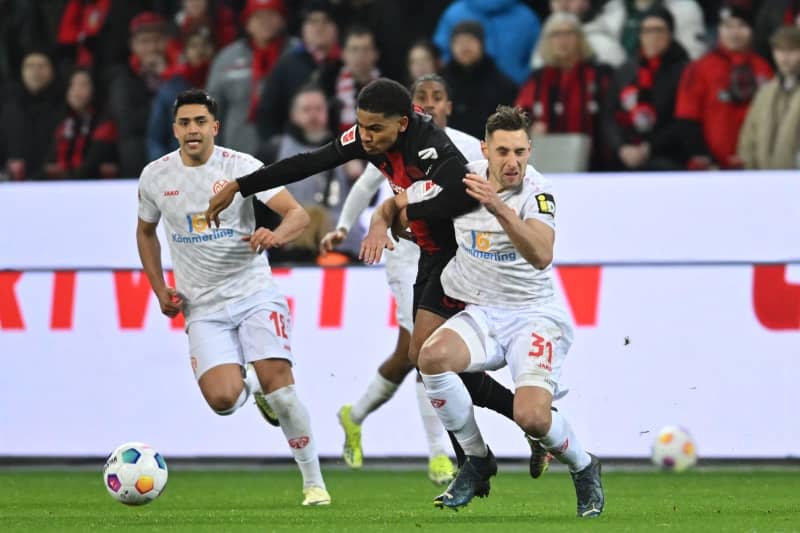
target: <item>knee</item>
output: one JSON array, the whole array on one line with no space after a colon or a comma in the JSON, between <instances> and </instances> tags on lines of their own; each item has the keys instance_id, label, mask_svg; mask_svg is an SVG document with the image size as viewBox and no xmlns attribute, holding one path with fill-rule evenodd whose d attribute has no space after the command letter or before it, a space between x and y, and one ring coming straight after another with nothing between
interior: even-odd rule
<instances>
[{"instance_id":1,"label":"knee","mask_svg":"<svg viewBox=\"0 0 800 533\"><path fill-rule=\"evenodd\" d=\"M515 405L514 412L514 421L529 435L536 438L544 437L548 432L550 428L552 420L551 413L549 406L543 405L537 405L519 406Z\"/></svg>"},{"instance_id":2,"label":"knee","mask_svg":"<svg viewBox=\"0 0 800 533\"><path fill-rule=\"evenodd\" d=\"M235 387L230 387L225 389L220 389L212 391L206 394L206 400L209 406L219 415L225 416L233 413L238 407L238 401L242 392L241 387L238 391Z\"/></svg>"},{"instance_id":3,"label":"knee","mask_svg":"<svg viewBox=\"0 0 800 533\"><path fill-rule=\"evenodd\" d=\"M441 373L453 370L451 362L452 356L445 343L437 339L431 339L423 345L419 352L418 366L421 371L427 374Z\"/></svg>"},{"instance_id":4,"label":"knee","mask_svg":"<svg viewBox=\"0 0 800 533\"><path fill-rule=\"evenodd\" d=\"M268 394L286 386L293 384L294 380L291 365L287 360L281 359L270 359L258 363L260 383L264 392Z\"/></svg>"}]
</instances>

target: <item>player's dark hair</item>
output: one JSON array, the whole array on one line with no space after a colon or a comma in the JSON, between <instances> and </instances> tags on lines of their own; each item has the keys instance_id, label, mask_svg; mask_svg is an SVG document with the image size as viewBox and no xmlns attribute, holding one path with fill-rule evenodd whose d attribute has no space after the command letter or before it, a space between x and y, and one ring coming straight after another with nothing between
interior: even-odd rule
<instances>
[{"instance_id":1,"label":"player's dark hair","mask_svg":"<svg viewBox=\"0 0 800 533\"><path fill-rule=\"evenodd\" d=\"M179 93L173 104L173 118L175 118L180 107L184 105L197 104L204 105L212 116L216 119L218 107L214 98L205 91L200 89L192 88Z\"/></svg>"},{"instance_id":2,"label":"player's dark hair","mask_svg":"<svg viewBox=\"0 0 800 533\"><path fill-rule=\"evenodd\" d=\"M393 116L410 116L412 111L411 95L407 89L401 84L393 80L386 78L378 78L365 86L359 93L357 101L357 108L372 113L381 113L384 117Z\"/></svg>"},{"instance_id":3,"label":"player's dark hair","mask_svg":"<svg viewBox=\"0 0 800 533\"><path fill-rule=\"evenodd\" d=\"M448 101L451 97L451 93L450 88L445 79L441 76L435 73L422 75L414 81L410 88L410 92L413 99L413 96L420 84L427 82L434 82L439 84L443 87L446 94Z\"/></svg>"},{"instance_id":4,"label":"player's dark hair","mask_svg":"<svg viewBox=\"0 0 800 533\"><path fill-rule=\"evenodd\" d=\"M486 136L487 138L497 130L510 131L524 130L530 138L530 121L526 112L519 107L514 107L503 105L498 105L496 110L488 119L486 125Z\"/></svg>"}]
</instances>

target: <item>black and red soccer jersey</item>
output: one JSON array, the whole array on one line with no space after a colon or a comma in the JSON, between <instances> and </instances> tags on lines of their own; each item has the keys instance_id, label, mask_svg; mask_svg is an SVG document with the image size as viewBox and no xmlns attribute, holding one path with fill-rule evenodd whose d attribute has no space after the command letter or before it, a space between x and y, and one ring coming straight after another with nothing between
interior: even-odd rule
<instances>
[{"instance_id":1,"label":"black and red soccer jersey","mask_svg":"<svg viewBox=\"0 0 800 533\"><path fill-rule=\"evenodd\" d=\"M462 180L466 172L466 159L443 131L432 123L429 116L411 112L407 131L400 133L396 144L384 154L367 154L363 148L357 126L353 126L331 142L314 151L293 156L264 167L253 173L238 179L240 191L243 196L301 180L307 177L338 166L354 159L364 159L374 164L388 179L395 193L399 194L416 181L430 180L443 188L436 201L409 205L407 212L413 234L422 251L428 254L443 252L451 254L455 251L452 219L475 208L478 203L468 195Z\"/></svg>"}]
</instances>

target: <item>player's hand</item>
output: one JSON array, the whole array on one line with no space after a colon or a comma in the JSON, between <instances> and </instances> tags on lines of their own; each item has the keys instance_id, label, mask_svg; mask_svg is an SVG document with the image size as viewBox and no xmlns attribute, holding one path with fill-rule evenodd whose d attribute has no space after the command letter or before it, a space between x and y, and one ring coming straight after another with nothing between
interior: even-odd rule
<instances>
[{"instance_id":1,"label":"player's hand","mask_svg":"<svg viewBox=\"0 0 800 533\"><path fill-rule=\"evenodd\" d=\"M174 287L165 287L165 289L159 293L157 295L162 313L168 317L173 318L182 311L183 305L183 300Z\"/></svg>"},{"instance_id":2,"label":"player's hand","mask_svg":"<svg viewBox=\"0 0 800 533\"><path fill-rule=\"evenodd\" d=\"M407 216L407 211L404 207L394 219L391 228L390 227L391 234L395 241L399 241L401 238L415 242L415 239L412 232L408 228L409 222Z\"/></svg>"},{"instance_id":3,"label":"player's hand","mask_svg":"<svg viewBox=\"0 0 800 533\"><path fill-rule=\"evenodd\" d=\"M384 248L394 251L394 245L391 238L389 238L386 232L386 227L380 231L371 228L370 231L362 241L359 255L359 259L363 260L367 264L375 264L380 262L382 254Z\"/></svg>"},{"instance_id":4,"label":"player's hand","mask_svg":"<svg viewBox=\"0 0 800 533\"><path fill-rule=\"evenodd\" d=\"M272 231L263 227L259 227L251 236L247 236L242 238L243 241L249 242L250 248L256 253L260 253L265 250L282 246L285 244L282 238Z\"/></svg>"},{"instance_id":5,"label":"player's hand","mask_svg":"<svg viewBox=\"0 0 800 533\"><path fill-rule=\"evenodd\" d=\"M466 186L466 193L481 203L491 214L497 214L498 210L505 204L495 190L492 184L487 180L479 175L468 173L463 180Z\"/></svg>"},{"instance_id":6,"label":"player's hand","mask_svg":"<svg viewBox=\"0 0 800 533\"><path fill-rule=\"evenodd\" d=\"M230 205L239 189L238 182L234 180L224 185L221 190L210 199L208 208L204 215L210 228L213 222L216 227L219 227L219 213Z\"/></svg>"},{"instance_id":7,"label":"player's hand","mask_svg":"<svg viewBox=\"0 0 800 533\"><path fill-rule=\"evenodd\" d=\"M348 235L348 231L342 227L327 233L320 242L320 254L324 256L329 252L333 251L333 249L344 241Z\"/></svg>"}]
</instances>

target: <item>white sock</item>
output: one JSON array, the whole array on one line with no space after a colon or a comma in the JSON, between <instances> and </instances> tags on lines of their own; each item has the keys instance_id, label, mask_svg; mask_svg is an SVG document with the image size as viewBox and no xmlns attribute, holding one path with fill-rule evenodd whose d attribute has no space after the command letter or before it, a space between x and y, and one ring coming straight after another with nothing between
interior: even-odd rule
<instances>
[{"instance_id":1,"label":"white sock","mask_svg":"<svg viewBox=\"0 0 800 533\"><path fill-rule=\"evenodd\" d=\"M245 367L245 379L244 377L245 384L250 394L262 393L263 391L258 377L254 367L252 364L246 364Z\"/></svg>"},{"instance_id":2,"label":"white sock","mask_svg":"<svg viewBox=\"0 0 800 533\"><path fill-rule=\"evenodd\" d=\"M291 451L303 477L304 487L315 486L326 488L321 472L315 441L312 434L309 416L305 407L298 398L294 385L289 385L264 396L275 412L280 422L280 426L290 446Z\"/></svg>"},{"instance_id":3,"label":"white sock","mask_svg":"<svg viewBox=\"0 0 800 533\"><path fill-rule=\"evenodd\" d=\"M567 465L571 472L577 472L583 469L590 464L591 458L585 450L567 421L560 412L553 411L551 428L545 436L540 439L540 443L554 456L561 462Z\"/></svg>"},{"instance_id":4,"label":"white sock","mask_svg":"<svg viewBox=\"0 0 800 533\"><path fill-rule=\"evenodd\" d=\"M352 420L357 424L361 425L368 414L374 411L394 395L400 385L388 380L378 373L376 375L370 383L367 389L360 399L352 406L350 415Z\"/></svg>"},{"instance_id":5,"label":"white sock","mask_svg":"<svg viewBox=\"0 0 800 533\"><path fill-rule=\"evenodd\" d=\"M215 410L216 414L223 416L229 415L235 412L240 407L245 403L249 395L248 390L245 385L235 403L231 408L224 410L219 411Z\"/></svg>"},{"instance_id":6,"label":"white sock","mask_svg":"<svg viewBox=\"0 0 800 533\"><path fill-rule=\"evenodd\" d=\"M445 372L437 374L421 374L426 390L427 395L442 423L446 429L453 432L466 455L486 457L488 450L475 420L472 400L465 386L456 373L452 372Z\"/></svg>"},{"instance_id":7,"label":"white sock","mask_svg":"<svg viewBox=\"0 0 800 533\"><path fill-rule=\"evenodd\" d=\"M445 430L436 412L430 402L427 395L423 381L417 381L415 384L417 401L429 449L429 456L447 455L447 450L444 443Z\"/></svg>"}]
</instances>

